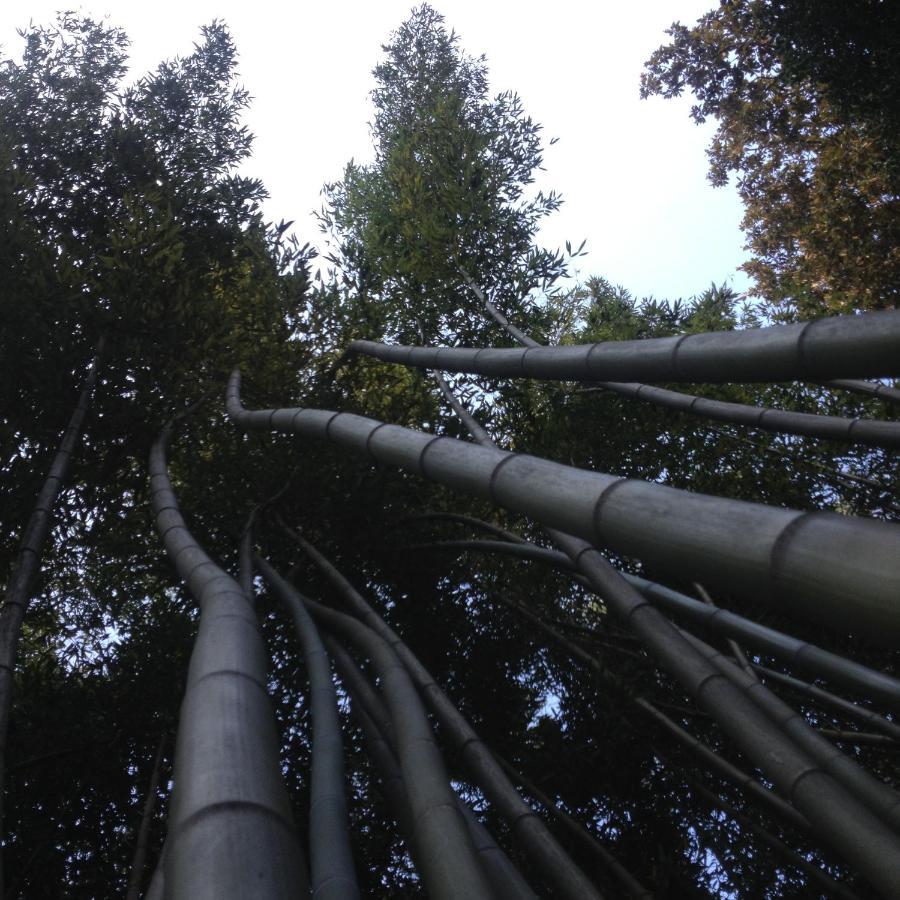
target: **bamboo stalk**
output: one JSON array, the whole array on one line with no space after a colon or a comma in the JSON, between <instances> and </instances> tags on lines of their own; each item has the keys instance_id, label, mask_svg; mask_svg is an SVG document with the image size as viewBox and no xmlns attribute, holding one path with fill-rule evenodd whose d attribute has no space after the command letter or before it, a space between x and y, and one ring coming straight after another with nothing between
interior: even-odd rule
<instances>
[{"instance_id":1,"label":"bamboo stalk","mask_svg":"<svg viewBox=\"0 0 900 900\"><path fill-rule=\"evenodd\" d=\"M312 760L310 784L310 852L312 897L323 900L353 900L359 896L350 838L344 779L344 755L337 701L329 659L315 624L299 598L289 589L287 584L265 559L257 556L254 560L268 583L286 608L293 622L307 671L312 725Z\"/></svg>"},{"instance_id":2,"label":"bamboo stalk","mask_svg":"<svg viewBox=\"0 0 900 900\"><path fill-rule=\"evenodd\" d=\"M863 630L884 641L900 638L900 607L894 601L900 590L900 526L821 512L801 512L695 494L651 483L632 481L444 437L436 437L352 414L296 409L248 411L240 404L238 371L230 378L226 406L235 424L246 430L278 430L328 439L387 464L398 465L449 486L493 501L497 505L533 516L544 525L608 547L612 550L726 589L736 587L753 599L766 598L840 627Z\"/></svg>"},{"instance_id":3,"label":"bamboo stalk","mask_svg":"<svg viewBox=\"0 0 900 900\"><path fill-rule=\"evenodd\" d=\"M887 310L850 316L832 317L773 327L560 347L529 346L525 349L465 348L437 348L382 344L363 340L352 341L351 351L406 366L500 377L523 377L558 380L585 381L627 380L646 382L769 382L897 375L900 364L900 311Z\"/></svg>"},{"instance_id":4,"label":"bamboo stalk","mask_svg":"<svg viewBox=\"0 0 900 900\"><path fill-rule=\"evenodd\" d=\"M0 615L0 839L3 834L7 742L11 715L13 682L18 645L25 616L29 605L59 496L67 479L73 455L80 440L91 403L105 341L102 337L87 373L76 403L44 482L36 498L22 536L16 560L8 579ZM3 865L0 851L0 894L3 889Z\"/></svg>"},{"instance_id":5,"label":"bamboo stalk","mask_svg":"<svg viewBox=\"0 0 900 900\"><path fill-rule=\"evenodd\" d=\"M163 735L160 739L152 768L135 847L126 894L126 900L140 900L141 893L140 889L142 882L149 847L150 827L158 799L158 791L161 778L163 754L167 736Z\"/></svg>"},{"instance_id":6,"label":"bamboo stalk","mask_svg":"<svg viewBox=\"0 0 900 900\"><path fill-rule=\"evenodd\" d=\"M688 773L679 769L679 776L712 806L720 809L753 833L778 853L790 864L800 869L824 889L827 895L849 900L862 900L855 892L835 881L818 866L806 859L767 829L755 822L748 816L709 789ZM674 767L666 755L655 749L655 755L668 766Z\"/></svg>"},{"instance_id":7,"label":"bamboo stalk","mask_svg":"<svg viewBox=\"0 0 900 900\"><path fill-rule=\"evenodd\" d=\"M838 417L790 411L717 400L674 391L641 383L626 383L603 381L598 383L598 387L626 397L647 401L661 407L704 418L766 431L894 449L900 447L900 423L883 420Z\"/></svg>"},{"instance_id":8,"label":"bamboo stalk","mask_svg":"<svg viewBox=\"0 0 900 900\"><path fill-rule=\"evenodd\" d=\"M893 402L900 402L900 389L877 383L848 379L833 379L824 383L829 387L877 397L881 399Z\"/></svg>"},{"instance_id":9,"label":"bamboo stalk","mask_svg":"<svg viewBox=\"0 0 900 900\"><path fill-rule=\"evenodd\" d=\"M221 900L232 897L293 898L308 891L305 865L279 763L276 724L267 689L267 659L253 609L240 585L211 560L187 529L166 469L166 448L171 430L166 428L152 447L149 465L151 498L157 528L170 559L200 606L199 628L192 653L178 729L163 878L167 895L203 900Z\"/></svg>"},{"instance_id":10,"label":"bamboo stalk","mask_svg":"<svg viewBox=\"0 0 900 900\"><path fill-rule=\"evenodd\" d=\"M850 702L815 685L804 682L791 676L754 663L754 669L764 675L766 679L779 683L798 693L802 694L843 715L862 723L894 741L900 741L900 726L869 709Z\"/></svg>"},{"instance_id":11,"label":"bamboo stalk","mask_svg":"<svg viewBox=\"0 0 900 900\"><path fill-rule=\"evenodd\" d=\"M736 637L755 649L769 654L818 677L824 677L882 703L895 712L900 711L900 680L745 618L719 607L712 608L684 594L631 573L622 572L623 577L656 605L667 611L704 627L713 633ZM569 572L574 569L570 559L559 551L524 542L516 544L507 541L477 540L436 541L429 544L410 545L415 548L460 549L502 553L520 558L543 562ZM584 579L576 575L576 580L585 585Z\"/></svg>"},{"instance_id":12,"label":"bamboo stalk","mask_svg":"<svg viewBox=\"0 0 900 900\"><path fill-rule=\"evenodd\" d=\"M301 595L260 559L256 560L270 585L280 597L290 594L303 604L316 621L358 646L368 655L382 682L382 693L390 714L398 749L399 759L417 833L422 867L421 874L430 896L452 900L493 896L476 857L465 823L455 805L444 763L422 705L405 669L387 642L356 619L316 603Z\"/></svg>"},{"instance_id":13,"label":"bamboo stalk","mask_svg":"<svg viewBox=\"0 0 900 900\"><path fill-rule=\"evenodd\" d=\"M351 694L355 714L359 719L374 763L385 790L389 804L405 838L407 845L411 847L415 832L409 811L408 799L397 759L392 727L383 731L378 722L390 724L389 716L375 690L371 687L350 655L332 638L328 643L333 656L340 655L341 663L339 670ZM467 805L457 795L456 804L465 821L473 844L492 888L500 900L536 900L536 896L520 873Z\"/></svg>"}]
</instances>

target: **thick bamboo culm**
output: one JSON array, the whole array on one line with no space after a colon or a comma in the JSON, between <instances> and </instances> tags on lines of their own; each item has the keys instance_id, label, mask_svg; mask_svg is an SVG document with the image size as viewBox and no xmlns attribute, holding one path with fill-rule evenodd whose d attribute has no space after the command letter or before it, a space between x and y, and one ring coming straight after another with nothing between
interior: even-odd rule
<instances>
[{"instance_id":1,"label":"thick bamboo culm","mask_svg":"<svg viewBox=\"0 0 900 900\"><path fill-rule=\"evenodd\" d=\"M850 316L824 318L801 323L762 328L558 347L531 346L524 348L456 348L389 345L363 340L352 341L351 351L407 366L496 377L523 377L569 381L760 382L894 376L900 374L900 311L889 310Z\"/></svg>"},{"instance_id":2,"label":"thick bamboo culm","mask_svg":"<svg viewBox=\"0 0 900 900\"><path fill-rule=\"evenodd\" d=\"M237 895L284 900L308 893L307 873L279 763L277 729L267 687L267 657L253 608L241 586L209 558L187 529L167 472L165 454L170 432L167 428L152 447L149 465L151 499L158 531L171 561L200 607L199 627L192 652L177 736L163 878L166 895L211 900Z\"/></svg>"},{"instance_id":3,"label":"thick bamboo culm","mask_svg":"<svg viewBox=\"0 0 900 900\"><path fill-rule=\"evenodd\" d=\"M234 422L245 430L274 430L326 439L386 464L396 465L514 511L528 514L544 525L701 582L784 606L791 610L887 641L900 640L900 565L900 525L822 512L803 512L696 494L668 487L574 468L527 455L515 454L446 437L437 437L353 414L311 409L244 410L239 397L240 374L232 373L225 404Z\"/></svg>"}]
</instances>

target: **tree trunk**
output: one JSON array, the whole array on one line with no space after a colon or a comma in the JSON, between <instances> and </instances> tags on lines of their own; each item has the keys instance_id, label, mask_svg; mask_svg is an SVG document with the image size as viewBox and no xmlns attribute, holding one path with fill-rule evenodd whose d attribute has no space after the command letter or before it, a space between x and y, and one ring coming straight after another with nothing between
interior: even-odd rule
<instances>
[{"instance_id":1,"label":"tree trunk","mask_svg":"<svg viewBox=\"0 0 900 900\"><path fill-rule=\"evenodd\" d=\"M45 545L52 526L55 506L68 476L73 454L80 440L91 403L104 342L101 338L73 411L43 485L36 499L22 537L14 568L10 574L0 614L0 838L3 833L5 793L6 754L12 702L12 690L18 644L25 615L30 602ZM3 888L2 852L0 853L0 894Z\"/></svg>"}]
</instances>

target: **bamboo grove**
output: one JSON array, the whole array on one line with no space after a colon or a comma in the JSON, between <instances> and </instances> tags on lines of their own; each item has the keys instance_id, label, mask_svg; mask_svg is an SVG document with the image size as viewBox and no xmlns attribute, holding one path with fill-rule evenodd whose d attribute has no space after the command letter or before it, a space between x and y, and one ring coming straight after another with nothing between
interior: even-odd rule
<instances>
[{"instance_id":1,"label":"bamboo grove","mask_svg":"<svg viewBox=\"0 0 900 900\"><path fill-rule=\"evenodd\" d=\"M560 205L557 195L527 191L540 160L540 132L513 93L489 97L484 59L466 56L438 13L425 4L391 35L373 92L375 158L325 188L321 218L331 270L312 276L313 252L261 217L262 184L234 173L250 150L231 39L221 22L207 27L194 51L122 90L126 40L118 29L70 14L27 33L24 59L0 66L2 308L9 327L0 332L0 510L6 583L0 622L0 749L3 894L8 897L335 898L900 897L900 523L900 313L889 299L837 307L750 303L715 285L688 301L639 300L597 275L571 290L554 286L578 252L552 253L534 244L538 222Z\"/></svg>"}]
</instances>

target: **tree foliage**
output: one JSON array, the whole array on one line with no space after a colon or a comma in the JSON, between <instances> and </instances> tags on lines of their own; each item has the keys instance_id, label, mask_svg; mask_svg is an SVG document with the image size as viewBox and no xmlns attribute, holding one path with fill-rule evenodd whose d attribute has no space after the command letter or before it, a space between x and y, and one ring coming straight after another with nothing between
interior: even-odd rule
<instances>
[{"instance_id":1,"label":"tree foliage","mask_svg":"<svg viewBox=\"0 0 900 900\"><path fill-rule=\"evenodd\" d=\"M719 125L708 151L711 182L722 186L734 175L745 209L743 225L753 257L745 266L763 297L808 314L897 306L900 269L900 148L896 98L900 19L895 3L875 1L812 3L801 0L724 0L690 28L677 22L667 31L672 40L652 54L641 80L641 95L678 96L688 90L695 98L691 116L699 123L713 117Z\"/></svg>"},{"instance_id":2,"label":"tree foliage","mask_svg":"<svg viewBox=\"0 0 900 900\"><path fill-rule=\"evenodd\" d=\"M417 318L428 334L469 343L483 332L482 319L467 291L462 288L461 268L502 301L517 303L533 289L547 287L566 271L564 257L533 245L539 222L561 204L557 194L529 191L542 160L541 127L525 114L520 97L509 91L490 97L485 56L471 57L460 48L458 35L445 27L442 15L423 4L401 25L384 48L385 60L374 69L376 88L372 91L374 159L370 165L348 164L343 181L326 186L326 205L320 218L337 243L333 259L365 305L372 336L418 337Z\"/></svg>"},{"instance_id":3,"label":"tree foliage","mask_svg":"<svg viewBox=\"0 0 900 900\"><path fill-rule=\"evenodd\" d=\"M532 562L433 545L439 540L472 536L471 523L420 515L465 513L544 543L538 526L416 476L370 464L320 443L236 432L223 418L220 398L230 366L241 365L248 405L323 407L375 417L436 435L465 435L426 373L340 355L354 337L426 340L436 343L508 344L465 283L464 270L515 323L543 342L564 345L754 327L764 314L715 284L691 300L638 299L599 276L576 288L539 293L563 272L563 257L535 248L535 230L559 198L528 193L540 156L540 133L513 94L490 98L485 59L468 57L436 12L419 7L390 38L375 78L374 160L328 188L324 220L333 236L334 278L309 279L310 252L260 216L261 183L234 175L251 148L240 118L248 99L236 83L234 46L222 24L208 26L193 53L122 87L127 42L120 31L73 15L27 33L25 58L0 66L0 208L3 329L0 333L0 489L4 571L97 342L107 336L93 412L65 492L22 638L9 752L6 893L14 897L99 896L123 890L156 750L166 736L159 808L152 820L150 866L156 866L164 834L174 733L199 611L165 559L152 527L146 473L148 445L171 415L209 394L173 441L168 472L190 528L216 563L235 570L237 544L252 512L254 540L272 564L318 602L340 604L339 593L278 522L279 515L325 553L413 650L494 754L579 821L657 896L809 896L817 889L797 860L776 861L758 826L865 896L867 888L844 861L728 781L700 767L691 751L634 701L642 697L734 765L751 768L733 744L608 614L602 600L562 572ZM741 500L897 519L900 478L895 457L885 451L730 428L578 384L455 378L452 385L504 446L578 466ZM338 680L353 848L361 890L373 896L420 896L423 888L379 783L345 684ZM276 597L258 585L257 610L271 659L269 684L279 728L282 772L301 833L310 807L310 699L302 655ZM692 387L722 400L846 416L889 417L887 403L807 383ZM717 603L895 675L896 654L816 621L801 621L722 592ZM436 729L452 783L542 895L551 889L440 728ZM578 865L612 897L622 892L587 844L547 817L548 827ZM862 743L849 751L887 782L897 784L895 753ZM798 707L816 727L849 728L844 716L805 697ZM835 69L809 74L818 58L812 36L796 78L841 81ZM867 94L846 90L843 103L881 109L877 84ZM684 578L645 569L641 572L693 596L696 588ZM637 570L635 560L612 558L622 569Z\"/></svg>"}]
</instances>

